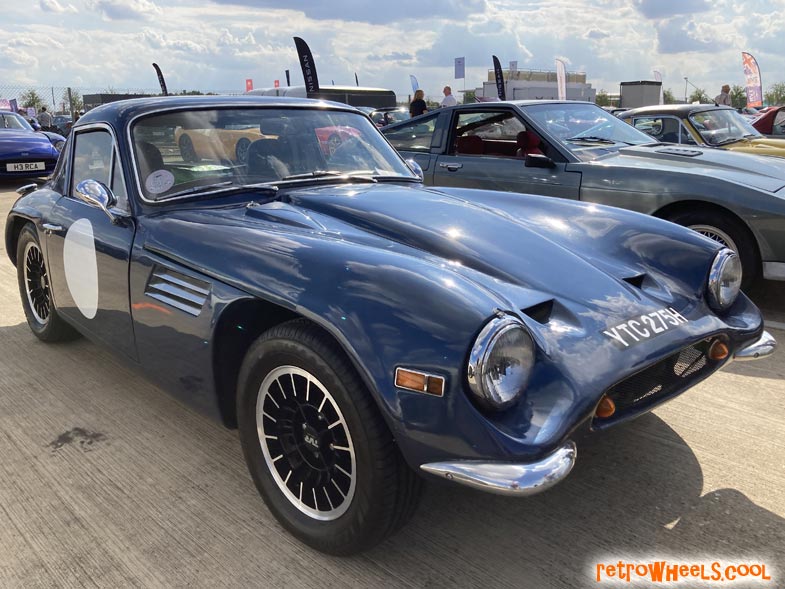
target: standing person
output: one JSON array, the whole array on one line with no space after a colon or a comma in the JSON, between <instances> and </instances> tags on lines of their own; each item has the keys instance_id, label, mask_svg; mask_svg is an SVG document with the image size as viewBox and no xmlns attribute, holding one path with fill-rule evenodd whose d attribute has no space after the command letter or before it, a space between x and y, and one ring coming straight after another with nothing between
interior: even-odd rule
<instances>
[{"instance_id":1,"label":"standing person","mask_svg":"<svg viewBox=\"0 0 785 589\"><path fill-rule=\"evenodd\" d=\"M52 118L51 114L47 112L46 106L42 106L41 111L38 115L38 120L43 130L50 131L52 124Z\"/></svg>"},{"instance_id":2,"label":"standing person","mask_svg":"<svg viewBox=\"0 0 785 589\"><path fill-rule=\"evenodd\" d=\"M726 84L721 87L721 93L715 97L714 101L717 105L721 105L732 106L732 102L729 94L730 90L730 85Z\"/></svg>"},{"instance_id":3,"label":"standing person","mask_svg":"<svg viewBox=\"0 0 785 589\"><path fill-rule=\"evenodd\" d=\"M443 88L444 98L440 104L440 107L445 107L457 105L457 100L453 94L452 96L451 87L448 85Z\"/></svg>"},{"instance_id":4,"label":"standing person","mask_svg":"<svg viewBox=\"0 0 785 589\"><path fill-rule=\"evenodd\" d=\"M415 91L414 98L410 105L410 116L415 117L428 112L426 104L424 100L424 92L421 88Z\"/></svg>"}]
</instances>

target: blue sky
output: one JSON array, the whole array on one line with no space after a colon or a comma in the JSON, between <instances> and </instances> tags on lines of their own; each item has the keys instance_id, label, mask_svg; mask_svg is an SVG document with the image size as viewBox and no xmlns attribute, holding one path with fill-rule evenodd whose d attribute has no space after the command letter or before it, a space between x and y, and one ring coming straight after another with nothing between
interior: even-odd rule
<instances>
[{"instance_id":1,"label":"blue sky","mask_svg":"<svg viewBox=\"0 0 785 589\"><path fill-rule=\"evenodd\" d=\"M156 89L157 82L151 62L161 64L170 90L243 91L246 78L253 78L255 87L270 87L277 78L284 84L284 70L291 69L293 85L302 83L292 36L302 36L311 46L321 83L353 84L356 71L362 85L392 88L403 99L410 93L409 74L415 74L428 96L438 97L445 83L462 90L465 81L453 79L453 60L460 55L466 57L466 89L480 86L491 66L491 54L496 54L504 64L517 59L519 68L552 69L554 57L566 60L569 71L585 71L596 90L618 91L618 82L653 78L652 70L662 71L664 86L683 97L686 77L713 96L723 83L743 84L740 51L753 52L761 67L764 87L785 80L785 0L554 0L527 2L512 0L398 0L394 2L279 0L35 0L4 5L0 25L0 93L4 86L70 86L94 89Z\"/></svg>"}]
</instances>

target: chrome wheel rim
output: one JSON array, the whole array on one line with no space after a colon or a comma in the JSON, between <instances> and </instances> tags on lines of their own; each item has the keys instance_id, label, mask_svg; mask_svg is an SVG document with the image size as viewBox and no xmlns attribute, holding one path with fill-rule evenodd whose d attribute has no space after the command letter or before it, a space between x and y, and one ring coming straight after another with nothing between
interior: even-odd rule
<instances>
[{"instance_id":1,"label":"chrome wheel rim","mask_svg":"<svg viewBox=\"0 0 785 589\"><path fill-rule=\"evenodd\" d=\"M327 521L339 518L351 505L356 485L356 462L352 439L344 418L334 398L318 379L309 372L294 366L281 366L270 372L263 381L257 394L256 419L258 436L266 464L278 488L292 505L305 514L317 520Z\"/></svg>"},{"instance_id":2,"label":"chrome wheel rim","mask_svg":"<svg viewBox=\"0 0 785 589\"><path fill-rule=\"evenodd\" d=\"M24 265L23 276L28 305L35 320L45 326L49 320L51 299L48 277L42 252L36 243L30 241L25 248L24 255Z\"/></svg>"},{"instance_id":3,"label":"chrome wheel rim","mask_svg":"<svg viewBox=\"0 0 785 589\"><path fill-rule=\"evenodd\" d=\"M725 232L713 226L707 225L690 225L689 228L729 248L738 254L739 252L737 246L731 237Z\"/></svg>"},{"instance_id":4,"label":"chrome wheel rim","mask_svg":"<svg viewBox=\"0 0 785 589\"><path fill-rule=\"evenodd\" d=\"M250 146L250 141L243 138L238 141L236 145L236 153L237 161L244 164L247 160L248 151Z\"/></svg>"}]
</instances>

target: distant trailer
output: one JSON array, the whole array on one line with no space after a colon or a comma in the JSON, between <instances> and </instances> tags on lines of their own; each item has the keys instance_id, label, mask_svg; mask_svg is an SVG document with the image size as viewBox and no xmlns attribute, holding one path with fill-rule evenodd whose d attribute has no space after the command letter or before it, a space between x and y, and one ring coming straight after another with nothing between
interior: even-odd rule
<instances>
[{"instance_id":1,"label":"distant trailer","mask_svg":"<svg viewBox=\"0 0 785 589\"><path fill-rule=\"evenodd\" d=\"M395 107L397 103L395 92L386 89L351 86L325 86L315 93L307 93L305 86L290 86L275 88L265 88L255 89L245 93L249 95L276 96L283 96L303 98L311 98L327 100L344 103L354 106L365 106L378 108L387 107Z\"/></svg>"},{"instance_id":2,"label":"distant trailer","mask_svg":"<svg viewBox=\"0 0 785 589\"><path fill-rule=\"evenodd\" d=\"M620 82L620 101L619 106L625 109L629 109L659 104L662 83L655 81L630 81L630 82Z\"/></svg>"}]
</instances>

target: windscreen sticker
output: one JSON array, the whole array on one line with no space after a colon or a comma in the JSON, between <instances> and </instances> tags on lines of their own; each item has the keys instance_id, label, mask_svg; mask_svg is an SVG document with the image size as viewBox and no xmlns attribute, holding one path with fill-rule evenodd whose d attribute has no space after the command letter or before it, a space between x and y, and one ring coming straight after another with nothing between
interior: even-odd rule
<instances>
[{"instance_id":1,"label":"windscreen sticker","mask_svg":"<svg viewBox=\"0 0 785 589\"><path fill-rule=\"evenodd\" d=\"M145 179L145 189L151 194L161 194L171 189L175 181L175 177L170 171L161 169L153 172Z\"/></svg>"},{"instance_id":2,"label":"windscreen sticker","mask_svg":"<svg viewBox=\"0 0 785 589\"><path fill-rule=\"evenodd\" d=\"M680 326L688 322L686 318L672 308L668 307L631 319L604 331L603 334L610 338L617 346L623 349L652 338L659 334Z\"/></svg>"}]
</instances>

